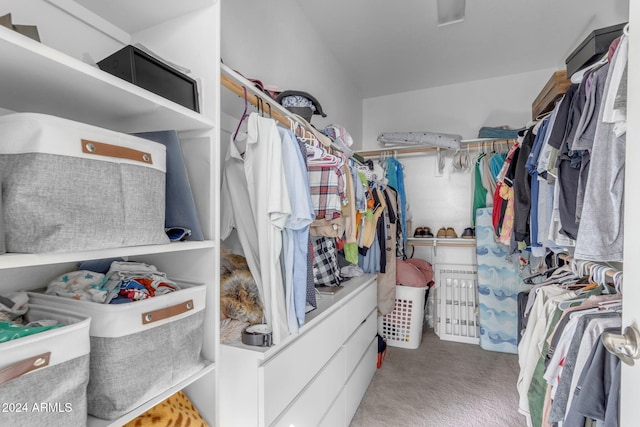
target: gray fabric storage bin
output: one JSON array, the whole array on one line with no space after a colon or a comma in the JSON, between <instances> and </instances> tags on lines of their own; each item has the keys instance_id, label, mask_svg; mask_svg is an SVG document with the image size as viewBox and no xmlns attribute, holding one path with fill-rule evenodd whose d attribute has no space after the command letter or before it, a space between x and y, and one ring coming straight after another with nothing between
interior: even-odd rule
<instances>
[{"instance_id":1,"label":"gray fabric storage bin","mask_svg":"<svg viewBox=\"0 0 640 427\"><path fill-rule=\"evenodd\" d=\"M5 247L4 228L3 214L2 205L2 183L0 180L0 254L4 254L5 252Z\"/></svg>"},{"instance_id":2,"label":"gray fabric storage bin","mask_svg":"<svg viewBox=\"0 0 640 427\"><path fill-rule=\"evenodd\" d=\"M16 427L49 426L87 426L87 386L89 379L89 318L58 308L45 307L37 304L30 300L29 310L25 316L29 321L47 319L53 319L67 326L60 327L0 344L0 402L3 406L0 410L0 425Z\"/></svg>"},{"instance_id":3,"label":"gray fabric storage bin","mask_svg":"<svg viewBox=\"0 0 640 427\"><path fill-rule=\"evenodd\" d=\"M3 184L3 217L6 252L34 253L79 251L140 245L170 243L164 231L166 154L164 145L133 136L52 116L32 113L18 113L0 117L0 180Z\"/></svg>"},{"instance_id":4,"label":"gray fabric storage bin","mask_svg":"<svg viewBox=\"0 0 640 427\"><path fill-rule=\"evenodd\" d=\"M121 304L102 304L43 294L39 295L50 305L59 306L92 317L90 336L91 349L90 364L90 378L87 391L88 413L99 418L112 420L125 414L204 368L205 363L201 356L205 310L205 286L177 281L182 290L144 300Z\"/></svg>"}]
</instances>

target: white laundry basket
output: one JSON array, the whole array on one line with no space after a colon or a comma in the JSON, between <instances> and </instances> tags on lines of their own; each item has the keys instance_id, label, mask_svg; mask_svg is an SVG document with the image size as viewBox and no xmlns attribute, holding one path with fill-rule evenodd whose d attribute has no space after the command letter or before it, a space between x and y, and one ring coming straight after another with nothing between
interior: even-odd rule
<instances>
[{"instance_id":1,"label":"white laundry basket","mask_svg":"<svg viewBox=\"0 0 640 427\"><path fill-rule=\"evenodd\" d=\"M391 346L415 349L419 347L421 343L425 301L427 287L414 287L397 285L395 303L393 311L383 316L378 317L378 330L381 336L386 339L387 345Z\"/></svg>"}]
</instances>

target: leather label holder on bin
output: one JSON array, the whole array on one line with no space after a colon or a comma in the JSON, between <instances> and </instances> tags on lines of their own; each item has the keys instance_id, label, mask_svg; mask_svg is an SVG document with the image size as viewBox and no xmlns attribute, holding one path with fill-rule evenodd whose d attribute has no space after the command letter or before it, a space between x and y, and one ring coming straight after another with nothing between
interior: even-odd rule
<instances>
[{"instance_id":1,"label":"leather label holder on bin","mask_svg":"<svg viewBox=\"0 0 640 427\"><path fill-rule=\"evenodd\" d=\"M0 370L0 385L4 384L25 374L40 368L48 366L50 360L51 352L48 352L26 359Z\"/></svg>"},{"instance_id":2,"label":"leather label holder on bin","mask_svg":"<svg viewBox=\"0 0 640 427\"><path fill-rule=\"evenodd\" d=\"M127 159L137 161L148 164L153 164L151 153L144 152L130 148L108 144L90 140L82 139L81 141L82 147L82 151L87 154L101 155L116 158Z\"/></svg>"},{"instance_id":3,"label":"leather label holder on bin","mask_svg":"<svg viewBox=\"0 0 640 427\"><path fill-rule=\"evenodd\" d=\"M194 309L194 305L193 300L188 300L188 301L165 308L147 312L141 314L143 324L147 324L182 314L186 312Z\"/></svg>"}]
</instances>

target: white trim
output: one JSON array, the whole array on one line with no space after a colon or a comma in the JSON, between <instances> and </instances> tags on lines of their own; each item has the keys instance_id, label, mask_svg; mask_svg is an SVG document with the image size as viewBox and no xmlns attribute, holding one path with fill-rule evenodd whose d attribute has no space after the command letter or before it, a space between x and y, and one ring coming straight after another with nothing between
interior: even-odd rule
<instances>
[{"instance_id":1,"label":"white trim","mask_svg":"<svg viewBox=\"0 0 640 427\"><path fill-rule=\"evenodd\" d=\"M44 0L59 9L85 23L100 32L125 45L131 44L131 38L128 33L110 22L102 18L83 6L72 0Z\"/></svg>"}]
</instances>

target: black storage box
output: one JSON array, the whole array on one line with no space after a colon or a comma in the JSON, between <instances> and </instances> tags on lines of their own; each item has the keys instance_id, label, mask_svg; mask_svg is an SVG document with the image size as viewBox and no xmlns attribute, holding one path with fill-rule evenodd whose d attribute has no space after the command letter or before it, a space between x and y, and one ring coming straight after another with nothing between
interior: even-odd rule
<instances>
[{"instance_id":1,"label":"black storage box","mask_svg":"<svg viewBox=\"0 0 640 427\"><path fill-rule=\"evenodd\" d=\"M199 113L199 107L196 81L146 53L136 47L129 45L98 62L98 66L105 71L195 111Z\"/></svg>"},{"instance_id":2,"label":"black storage box","mask_svg":"<svg viewBox=\"0 0 640 427\"><path fill-rule=\"evenodd\" d=\"M566 61L567 76L571 76L577 71L587 66L592 64L598 60L607 52L610 45L616 38L620 36L626 23L616 25L595 30L567 57Z\"/></svg>"}]
</instances>

